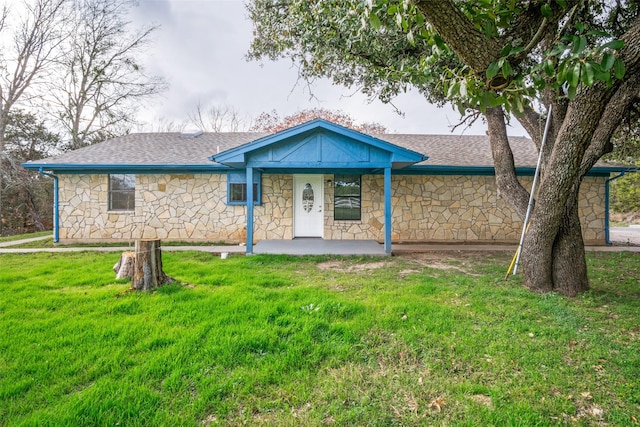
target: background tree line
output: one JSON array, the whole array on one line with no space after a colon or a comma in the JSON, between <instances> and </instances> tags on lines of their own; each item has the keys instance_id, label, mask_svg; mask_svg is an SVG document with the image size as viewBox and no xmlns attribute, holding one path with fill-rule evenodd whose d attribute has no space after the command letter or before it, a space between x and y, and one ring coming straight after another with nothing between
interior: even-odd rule
<instances>
[{"instance_id":1,"label":"background tree line","mask_svg":"<svg viewBox=\"0 0 640 427\"><path fill-rule=\"evenodd\" d=\"M127 19L128 12L135 3L131 0L26 0L0 6L0 233L48 228L51 221L51 182L43 176L22 170L20 164L25 161L38 159L69 149L79 148L129 131L134 123L137 109L143 101L163 90L167 86L160 77L147 75L138 60L156 27L132 28Z\"/></svg>"}]
</instances>

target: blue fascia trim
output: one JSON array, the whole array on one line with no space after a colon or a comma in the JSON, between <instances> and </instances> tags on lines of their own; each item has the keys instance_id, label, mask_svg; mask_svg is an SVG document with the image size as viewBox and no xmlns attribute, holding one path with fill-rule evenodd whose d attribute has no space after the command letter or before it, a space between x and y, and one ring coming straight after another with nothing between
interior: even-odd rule
<instances>
[{"instance_id":1,"label":"blue fascia trim","mask_svg":"<svg viewBox=\"0 0 640 427\"><path fill-rule=\"evenodd\" d=\"M625 175L626 171L621 171L618 175L608 178L605 182L605 243L610 246L612 243L610 239L610 194L610 182L622 177Z\"/></svg>"},{"instance_id":2,"label":"blue fascia trim","mask_svg":"<svg viewBox=\"0 0 640 427\"><path fill-rule=\"evenodd\" d=\"M46 172L41 168L36 171L41 174L50 177L54 179L54 202L53 211L54 231L54 243L59 243L59 181L58 176Z\"/></svg>"},{"instance_id":3,"label":"blue fascia trim","mask_svg":"<svg viewBox=\"0 0 640 427\"><path fill-rule=\"evenodd\" d=\"M287 164L285 167L279 166L278 163L270 162L252 162L247 164L248 167L267 169L270 168L280 168L286 170L294 169L311 171L320 170L328 170L345 169L349 170L354 169L383 169L387 167L391 167L391 163L364 163L361 165L357 163L346 162L342 163L329 163L331 164L314 162L294 163Z\"/></svg>"},{"instance_id":4,"label":"blue fascia trim","mask_svg":"<svg viewBox=\"0 0 640 427\"><path fill-rule=\"evenodd\" d=\"M161 172L192 173L202 174L209 173L223 173L232 169L225 165L205 164L123 164L59 164L37 163L23 163L22 166L30 170L43 170L52 171L56 173L76 174L97 173L157 173Z\"/></svg>"},{"instance_id":5,"label":"blue fascia trim","mask_svg":"<svg viewBox=\"0 0 640 427\"><path fill-rule=\"evenodd\" d=\"M231 170L245 170L244 166L235 168L219 164L70 164L37 163L29 162L21 164L24 168L36 171L42 170L57 173L75 174L98 173L155 173L164 172L205 174L210 173L225 173ZM260 162L250 166L267 170L271 173L303 173L315 172L336 173L347 172L365 174L383 174L384 169L389 164L368 164L362 168L353 163L335 164L329 165L316 163L310 164L294 164L285 166L267 162ZM493 166L459 166L437 165L414 165L399 169L393 169L393 175L495 175L495 170ZM616 166L614 167L593 167L586 176L608 176L612 173L629 172L640 172L640 167L634 166ZM532 176L535 171L535 167L516 167L516 174L526 176Z\"/></svg>"},{"instance_id":6,"label":"blue fascia trim","mask_svg":"<svg viewBox=\"0 0 640 427\"><path fill-rule=\"evenodd\" d=\"M395 154L401 154L416 162L426 161L428 157L420 153L404 148L383 140L353 130L322 119L315 119L310 121L274 134L266 136L256 140L217 154L210 156L208 159L220 163L232 161L238 156L305 133L321 129L364 143Z\"/></svg>"},{"instance_id":7,"label":"blue fascia trim","mask_svg":"<svg viewBox=\"0 0 640 427\"><path fill-rule=\"evenodd\" d=\"M495 168L492 166L458 166L436 165L414 165L400 170L394 170L394 174L399 175L474 175L484 176L495 175ZM598 176L607 177L613 172L619 172L623 170L629 170L616 167L594 167L585 175L590 176ZM535 172L535 167L516 167L516 174L520 176L533 176Z\"/></svg>"}]
</instances>

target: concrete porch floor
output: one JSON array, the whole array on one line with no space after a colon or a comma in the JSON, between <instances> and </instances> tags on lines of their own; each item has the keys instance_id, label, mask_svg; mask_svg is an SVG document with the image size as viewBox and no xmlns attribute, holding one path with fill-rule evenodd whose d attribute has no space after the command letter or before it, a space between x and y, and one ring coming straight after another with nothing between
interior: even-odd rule
<instances>
[{"instance_id":1,"label":"concrete porch floor","mask_svg":"<svg viewBox=\"0 0 640 427\"><path fill-rule=\"evenodd\" d=\"M275 254L298 255L356 255L379 256L385 256L384 246L375 241L369 240L326 240L319 238L298 238L291 240L267 240L261 241L254 245L253 254Z\"/></svg>"}]
</instances>

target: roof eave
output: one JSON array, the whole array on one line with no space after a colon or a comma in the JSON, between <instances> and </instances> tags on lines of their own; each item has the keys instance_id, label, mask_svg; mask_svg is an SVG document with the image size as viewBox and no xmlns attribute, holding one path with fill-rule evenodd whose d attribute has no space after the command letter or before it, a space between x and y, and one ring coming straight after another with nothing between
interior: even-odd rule
<instances>
[{"instance_id":1,"label":"roof eave","mask_svg":"<svg viewBox=\"0 0 640 427\"><path fill-rule=\"evenodd\" d=\"M188 173L202 173L229 170L227 166L213 163L211 164L85 164L63 163L42 163L28 162L21 164L25 169L38 171L44 170L56 173L62 172L71 174L86 173L146 173L165 172Z\"/></svg>"}]
</instances>

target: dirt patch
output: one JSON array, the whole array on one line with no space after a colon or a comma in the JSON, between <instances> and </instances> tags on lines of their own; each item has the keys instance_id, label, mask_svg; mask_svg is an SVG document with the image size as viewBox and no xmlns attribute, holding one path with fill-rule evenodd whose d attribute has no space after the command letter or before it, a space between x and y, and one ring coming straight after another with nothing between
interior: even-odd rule
<instances>
[{"instance_id":1,"label":"dirt patch","mask_svg":"<svg viewBox=\"0 0 640 427\"><path fill-rule=\"evenodd\" d=\"M335 260L336 261L329 261L317 264L317 268L324 270L329 270L347 273L356 272L362 272L376 270L384 267L388 264L383 261L373 262L360 264L349 264L348 262Z\"/></svg>"},{"instance_id":2,"label":"dirt patch","mask_svg":"<svg viewBox=\"0 0 640 427\"><path fill-rule=\"evenodd\" d=\"M474 275L472 265L476 257L467 255L463 255L455 253L451 254L451 253L444 254L443 253L432 253L417 253L402 255L402 256L410 259L420 266L439 270L458 271L465 274ZM477 258L481 257L478 253Z\"/></svg>"},{"instance_id":3,"label":"dirt patch","mask_svg":"<svg viewBox=\"0 0 640 427\"><path fill-rule=\"evenodd\" d=\"M473 395L472 398L474 401L478 403L486 406L489 408L493 408L493 403L490 397L485 395L481 395L479 394L477 395Z\"/></svg>"}]
</instances>

